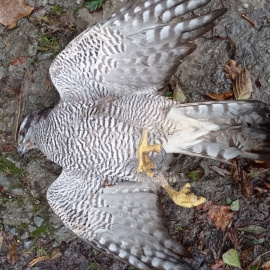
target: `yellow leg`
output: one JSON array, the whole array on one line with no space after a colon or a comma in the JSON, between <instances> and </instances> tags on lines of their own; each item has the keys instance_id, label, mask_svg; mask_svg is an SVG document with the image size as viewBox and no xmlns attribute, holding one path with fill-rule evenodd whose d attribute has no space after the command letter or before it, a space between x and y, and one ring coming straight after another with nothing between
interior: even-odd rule
<instances>
[{"instance_id":1,"label":"yellow leg","mask_svg":"<svg viewBox=\"0 0 270 270\"><path fill-rule=\"evenodd\" d=\"M184 187L179 192L175 191L172 187L171 188L168 184L163 186L163 187L167 192L174 202L175 204L180 206L189 208L200 205L206 201L206 198L199 196L197 196L193 193L192 193L190 189L191 185L188 183L184 185Z\"/></svg>"},{"instance_id":2,"label":"yellow leg","mask_svg":"<svg viewBox=\"0 0 270 270\"><path fill-rule=\"evenodd\" d=\"M138 156L138 166L137 171L140 172L146 172L147 176L151 178L154 176L154 172L150 170L154 168L154 164L151 161L149 157L149 152L155 152L160 153L162 148L162 145L160 144L148 145L148 132L147 130L143 130L142 136L137 150Z\"/></svg>"}]
</instances>

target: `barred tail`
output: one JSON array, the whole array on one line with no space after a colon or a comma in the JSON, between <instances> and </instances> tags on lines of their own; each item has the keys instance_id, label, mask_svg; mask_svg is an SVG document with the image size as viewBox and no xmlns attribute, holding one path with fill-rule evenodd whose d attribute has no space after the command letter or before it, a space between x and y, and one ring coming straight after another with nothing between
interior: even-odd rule
<instances>
[{"instance_id":1,"label":"barred tail","mask_svg":"<svg viewBox=\"0 0 270 270\"><path fill-rule=\"evenodd\" d=\"M224 101L222 102L215 102L195 103L177 106L172 108L168 116L176 121L178 129L175 133L170 136L168 142L164 147L167 152L177 152L192 155L206 157L222 161L226 161L237 157L261 160L270 160L270 107L262 102L256 101Z\"/></svg>"}]
</instances>

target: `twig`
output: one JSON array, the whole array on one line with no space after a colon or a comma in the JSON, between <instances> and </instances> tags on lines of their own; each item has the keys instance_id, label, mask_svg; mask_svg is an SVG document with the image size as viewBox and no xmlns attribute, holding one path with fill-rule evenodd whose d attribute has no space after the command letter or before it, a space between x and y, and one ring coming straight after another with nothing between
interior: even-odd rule
<instances>
[{"instance_id":1,"label":"twig","mask_svg":"<svg viewBox=\"0 0 270 270\"><path fill-rule=\"evenodd\" d=\"M247 14L241 14L241 16L245 19L257 30L259 30L259 28L257 27L255 22L254 22L245 15Z\"/></svg>"},{"instance_id":2,"label":"twig","mask_svg":"<svg viewBox=\"0 0 270 270\"><path fill-rule=\"evenodd\" d=\"M19 98L19 102L18 113L16 125L15 131L15 135L14 137L16 143L17 140L17 135L19 123L21 111L22 95L22 93L20 93Z\"/></svg>"}]
</instances>

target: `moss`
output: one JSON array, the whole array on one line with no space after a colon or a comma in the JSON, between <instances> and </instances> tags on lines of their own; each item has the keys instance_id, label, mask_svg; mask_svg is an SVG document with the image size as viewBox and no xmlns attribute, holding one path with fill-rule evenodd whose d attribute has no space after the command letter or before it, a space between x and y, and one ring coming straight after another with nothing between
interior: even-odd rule
<instances>
[{"instance_id":1,"label":"moss","mask_svg":"<svg viewBox=\"0 0 270 270\"><path fill-rule=\"evenodd\" d=\"M53 13L54 14L58 16L61 15L62 11L62 9L57 5L53 5L55 6L51 6L51 9Z\"/></svg>"},{"instance_id":2,"label":"moss","mask_svg":"<svg viewBox=\"0 0 270 270\"><path fill-rule=\"evenodd\" d=\"M51 233L54 232L54 227L48 222L44 221L42 225L34 230L31 234L32 237L35 238L39 238Z\"/></svg>"},{"instance_id":3,"label":"moss","mask_svg":"<svg viewBox=\"0 0 270 270\"><path fill-rule=\"evenodd\" d=\"M196 170L192 171L191 170L188 174L187 172L187 176L190 180L194 181L198 181L204 176L204 172L205 173L203 168L202 167L198 167Z\"/></svg>"},{"instance_id":4,"label":"moss","mask_svg":"<svg viewBox=\"0 0 270 270\"><path fill-rule=\"evenodd\" d=\"M29 226L29 224L27 223L22 223L18 225L17 224L16 229L17 231L21 232L28 228Z\"/></svg>"},{"instance_id":5,"label":"moss","mask_svg":"<svg viewBox=\"0 0 270 270\"><path fill-rule=\"evenodd\" d=\"M35 229L31 234L32 237L36 238L40 238L42 236L46 235L48 231L48 227L45 225L41 225L41 226Z\"/></svg>"},{"instance_id":6,"label":"moss","mask_svg":"<svg viewBox=\"0 0 270 270\"><path fill-rule=\"evenodd\" d=\"M18 175L22 174L21 168L20 170L14 163L7 159L6 155L5 154L1 154L3 155L0 155L0 171L6 173L14 175Z\"/></svg>"},{"instance_id":7,"label":"moss","mask_svg":"<svg viewBox=\"0 0 270 270\"><path fill-rule=\"evenodd\" d=\"M24 202L22 198L21 197L16 200L18 204L19 207L22 207L24 204Z\"/></svg>"}]
</instances>

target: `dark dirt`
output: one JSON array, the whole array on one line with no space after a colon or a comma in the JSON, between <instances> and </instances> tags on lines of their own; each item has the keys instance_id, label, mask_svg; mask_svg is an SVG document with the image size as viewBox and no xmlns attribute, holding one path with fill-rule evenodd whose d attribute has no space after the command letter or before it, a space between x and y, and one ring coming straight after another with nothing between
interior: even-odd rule
<instances>
[{"instance_id":1,"label":"dark dirt","mask_svg":"<svg viewBox=\"0 0 270 270\"><path fill-rule=\"evenodd\" d=\"M0 194L0 270L30 269L28 263L41 256L51 256L53 251L59 255L37 263L32 269L57 269L65 270L108 269L112 270L135 269L123 263L114 260L94 249L67 230L46 203L46 191L51 182L55 180L61 169L47 160L39 151L32 151L22 160L17 156L15 139L20 92L22 96L22 105L21 118L33 110L51 106L57 102L58 95L50 81L48 71L52 58L65 47L68 42L86 28L100 21L125 3L119 0L106 1L101 10L91 13L83 6L83 0L58 1L54 0L30 0L26 2L36 8L31 16L19 20L17 27L9 31L0 24ZM235 211L225 231L216 228L215 223L209 219L207 209L200 207L193 209L185 209L174 205L165 192L161 194L161 205L168 221L168 229L174 237L191 251L193 258L187 261L196 269L207 270L231 248L238 250L242 267L247 267L258 256L270 250L270 182L269 163L257 164L241 160L238 165L238 174L231 175L230 166L199 158L177 156L171 169L180 172L181 181L175 188L180 188L185 182L191 182L196 191L217 205L227 205L228 201L239 201L239 210ZM214 1L196 13L201 13L225 6L229 9L214 29L198 41L198 49L181 64L175 77L186 96L188 102L207 100L205 93L219 93L232 90L231 81L225 78L224 67L230 58L238 61L251 72L253 87L252 99L257 99L270 104L270 2L265 0ZM12 61L21 56L27 56L27 61L17 66L11 65ZM243 13L256 23L259 30L255 29L248 21L241 17ZM249 232L238 229L251 225L260 226ZM60 14L53 13L53 7L57 4L60 10ZM270 259L269 254L262 257L262 264ZM259 233L259 227L266 229ZM212 269L224 269L222 266ZM228 266L226 269L237 269Z\"/></svg>"}]
</instances>

